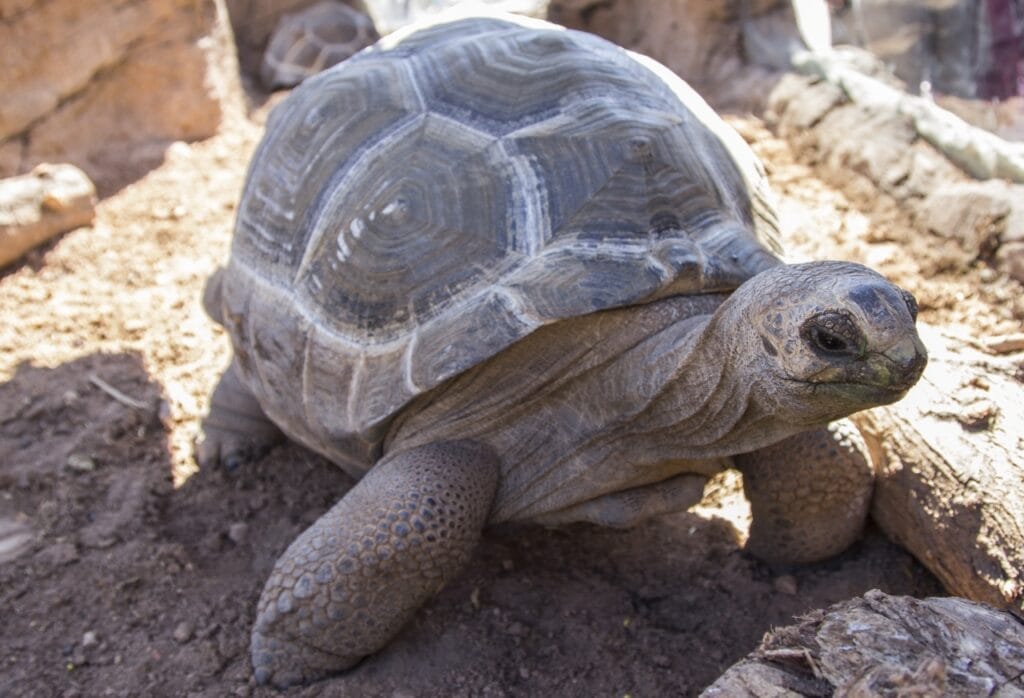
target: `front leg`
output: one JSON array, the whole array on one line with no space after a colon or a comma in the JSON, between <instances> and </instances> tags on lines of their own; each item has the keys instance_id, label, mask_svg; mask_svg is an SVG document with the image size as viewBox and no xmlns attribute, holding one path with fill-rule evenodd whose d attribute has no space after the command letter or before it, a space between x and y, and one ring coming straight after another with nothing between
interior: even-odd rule
<instances>
[{"instance_id":1,"label":"front leg","mask_svg":"<svg viewBox=\"0 0 1024 698\"><path fill-rule=\"evenodd\" d=\"M860 536L868 514L874 479L870 457L861 435L849 420L841 420L826 427L795 435L771 446L733 457L734 463L743 474L744 488L752 508L752 526L746 548L759 558L772 562L804 563L821 560L842 552Z\"/></svg>"},{"instance_id":2,"label":"front leg","mask_svg":"<svg viewBox=\"0 0 1024 698\"><path fill-rule=\"evenodd\" d=\"M499 461L492 449L469 441L432 444L385 457L342 499L293 542L277 562L260 599L250 646L256 681L283 687L314 680L348 668L387 643L423 603L436 593L464 566L477 542L492 506L499 475Z\"/></svg>"}]
</instances>

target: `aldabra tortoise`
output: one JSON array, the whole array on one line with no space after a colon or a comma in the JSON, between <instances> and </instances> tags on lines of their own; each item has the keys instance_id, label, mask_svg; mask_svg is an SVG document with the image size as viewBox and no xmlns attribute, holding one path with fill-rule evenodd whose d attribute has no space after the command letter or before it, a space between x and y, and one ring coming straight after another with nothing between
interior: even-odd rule
<instances>
[{"instance_id":1,"label":"aldabra tortoise","mask_svg":"<svg viewBox=\"0 0 1024 698\"><path fill-rule=\"evenodd\" d=\"M811 559L834 553L857 535L866 511L871 475L850 434L824 426L857 410L898 400L918 378L926 361L911 296L866 267L837 261L786 266L780 261L765 177L752 153L685 84L659 64L591 36L536 21L494 17L458 20L403 32L304 83L274 111L251 167L239 209L230 262L208 285L207 305L230 333L236 358L213 394L199 461L234 463L270 443L279 431L334 461L360 482L286 549L261 594L251 647L256 680L284 686L338 672L378 649L465 563L486 524L514 520L556 523L586 521L619 526L696 503L708 476L736 463L746 474L756 519L752 543L767 558Z\"/></svg>"},{"instance_id":2,"label":"aldabra tortoise","mask_svg":"<svg viewBox=\"0 0 1024 698\"><path fill-rule=\"evenodd\" d=\"M379 36L370 17L336 0L325 0L312 6L282 17L270 38L262 62L260 75L263 85L269 89L293 87L305 79L346 59L375 42Z\"/></svg>"}]
</instances>

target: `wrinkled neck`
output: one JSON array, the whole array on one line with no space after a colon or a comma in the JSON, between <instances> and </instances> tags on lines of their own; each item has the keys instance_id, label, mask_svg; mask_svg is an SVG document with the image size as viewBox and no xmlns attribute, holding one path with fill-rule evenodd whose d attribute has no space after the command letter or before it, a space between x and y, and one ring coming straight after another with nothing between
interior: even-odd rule
<instances>
[{"instance_id":1,"label":"wrinkled neck","mask_svg":"<svg viewBox=\"0 0 1024 698\"><path fill-rule=\"evenodd\" d=\"M769 394L760 381L765 374L763 357L754 350L749 340L750 332L734 305L726 302L712 315L701 319L702 325L694 328L675 348L672 357L676 366L643 417L662 439L670 441L679 458L694 459L718 458L751 451L775 442L803 429L779 419Z\"/></svg>"}]
</instances>

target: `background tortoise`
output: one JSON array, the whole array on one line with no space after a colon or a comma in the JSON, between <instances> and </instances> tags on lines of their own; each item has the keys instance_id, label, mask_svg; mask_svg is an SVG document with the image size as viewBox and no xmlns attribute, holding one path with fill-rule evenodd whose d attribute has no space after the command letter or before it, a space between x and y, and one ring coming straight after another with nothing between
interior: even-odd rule
<instances>
[{"instance_id":1,"label":"background tortoise","mask_svg":"<svg viewBox=\"0 0 1024 698\"><path fill-rule=\"evenodd\" d=\"M236 358L213 394L199 462L233 462L270 443L280 430L362 479L280 557L261 597L250 650L257 681L288 685L342 670L385 644L419 606L459 570L488 522L519 520L627 525L648 515L684 509L699 499L707 476L735 464L744 471L755 517L751 546L765 557L804 560L835 553L855 537L865 517L872 476L850 433L823 426L851 412L900 398L919 377L925 363L912 297L861 265L837 262L782 265L763 171L746 145L689 88L663 66L589 35L522 18L475 18L404 31L302 85L274 111L254 159L240 205L230 261L208 284L206 307L230 332Z\"/></svg>"},{"instance_id":2,"label":"background tortoise","mask_svg":"<svg viewBox=\"0 0 1024 698\"><path fill-rule=\"evenodd\" d=\"M260 72L261 81L268 90L295 86L305 79L346 59L375 42L379 36L370 17L338 1L327 0L297 12L283 15L271 36L264 54Z\"/></svg>"}]
</instances>

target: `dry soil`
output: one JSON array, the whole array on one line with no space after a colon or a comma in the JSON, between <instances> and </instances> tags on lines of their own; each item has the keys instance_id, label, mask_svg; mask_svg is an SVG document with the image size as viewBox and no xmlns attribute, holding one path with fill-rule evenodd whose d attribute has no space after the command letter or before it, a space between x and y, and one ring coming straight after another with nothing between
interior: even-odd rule
<instances>
[{"instance_id":1,"label":"dry soil","mask_svg":"<svg viewBox=\"0 0 1024 698\"><path fill-rule=\"evenodd\" d=\"M234 474L198 471L190 453L210 390L229 357L228 339L204 314L199 303L204 279L227 255L236 199L267 108L229 117L219 135L202 143L172 145L160 166L101 202L94 226L71 232L0 276L0 611L0 696L178 696L273 695L251 684L247 644L256 599L275 558L298 533L351 487L354 482L321 458L294 445L283 445ZM300 696L694 695L755 646L769 627L788 623L795 615L877 588L892 593L930 595L942 589L911 557L872 530L846 554L825 563L774 570L740 550L748 518L735 473L713 482L704 507L623 532L581 525L566 528L502 527L489 530L468 569L425 608L389 647L343 676L289 693ZM912 227L896 206L875 194L826 183L754 116L731 119L766 161L777 192L792 259L837 257L868 262L918 294L924 320L977 336L1020 330L1021 286Z\"/></svg>"}]
</instances>

